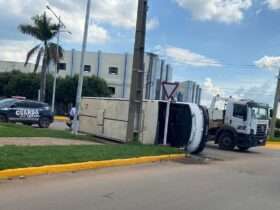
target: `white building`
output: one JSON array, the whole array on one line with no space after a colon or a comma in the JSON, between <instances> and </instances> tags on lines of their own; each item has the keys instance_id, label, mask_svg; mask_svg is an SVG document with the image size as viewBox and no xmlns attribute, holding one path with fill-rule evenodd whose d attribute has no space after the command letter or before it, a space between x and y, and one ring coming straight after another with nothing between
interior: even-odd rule
<instances>
[{"instance_id":1,"label":"white building","mask_svg":"<svg viewBox=\"0 0 280 210\"><path fill-rule=\"evenodd\" d=\"M23 62L19 62L5 61L0 61L0 72L9 72L13 70L19 70L23 72L29 73L34 72L34 64L29 64L25 67Z\"/></svg>"},{"instance_id":2,"label":"white building","mask_svg":"<svg viewBox=\"0 0 280 210\"><path fill-rule=\"evenodd\" d=\"M181 82L177 91L177 100L182 102L186 102L200 104L201 100L202 89L201 88L199 85L192 81L184 81L186 82Z\"/></svg>"},{"instance_id":3,"label":"white building","mask_svg":"<svg viewBox=\"0 0 280 210\"><path fill-rule=\"evenodd\" d=\"M129 98L132 72L133 55L127 54L105 53L99 51L97 52L87 52L85 55L84 76L90 76L95 75L101 78L105 79L112 93L112 96L118 98ZM145 66L144 97L148 99L160 99L162 94L161 81L171 81L173 71L170 65L167 64L156 55L148 52L145 56ZM81 52L74 50L64 52L64 57L59 64L59 76L63 77L68 76L73 76L80 73L80 68ZM24 67L23 63L7 62L0 62L0 71L20 70L26 72L33 72L34 65L29 65ZM53 73L55 72L55 65L51 65L49 71Z\"/></svg>"}]
</instances>

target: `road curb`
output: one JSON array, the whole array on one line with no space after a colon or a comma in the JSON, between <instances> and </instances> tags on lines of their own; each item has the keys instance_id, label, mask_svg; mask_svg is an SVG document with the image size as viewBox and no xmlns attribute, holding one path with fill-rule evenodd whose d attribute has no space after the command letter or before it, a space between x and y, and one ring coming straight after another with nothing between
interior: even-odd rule
<instances>
[{"instance_id":1,"label":"road curb","mask_svg":"<svg viewBox=\"0 0 280 210\"><path fill-rule=\"evenodd\" d=\"M280 150L280 142L268 142L267 141L266 148L271 149Z\"/></svg>"},{"instance_id":2,"label":"road curb","mask_svg":"<svg viewBox=\"0 0 280 210\"><path fill-rule=\"evenodd\" d=\"M35 167L26 168L12 169L4 170L0 171L0 180L8 179L12 178L21 177L33 176L37 175L52 174L78 171L96 169L114 167L134 165L148 163L173 160L178 160L186 157L186 154L170 154L172 155L152 156L143 157L124 159L120 159L101 161L92 161L80 163L64 164Z\"/></svg>"},{"instance_id":3,"label":"road curb","mask_svg":"<svg viewBox=\"0 0 280 210\"><path fill-rule=\"evenodd\" d=\"M68 120L68 117L62 116L54 116L54 120L56 121L65 122Z\"/></svg>"}]
</instances>

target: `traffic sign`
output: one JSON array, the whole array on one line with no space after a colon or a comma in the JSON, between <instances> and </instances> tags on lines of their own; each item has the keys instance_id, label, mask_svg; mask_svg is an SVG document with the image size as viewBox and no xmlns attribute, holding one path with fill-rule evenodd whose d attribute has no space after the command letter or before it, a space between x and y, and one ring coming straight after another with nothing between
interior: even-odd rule
<instances>
[{"instance_id":1,"label":"traffic sign","mask_svg":"<svg viewBox=\"0 0 280 210\"><path fill-rule=\"evenodd\" d=\"M179 86L179 83L177 82L162 82L163 90L165 95L168 100L172 98L174 95Z\"/></svg>"},{"instance_id":2,"label":"traffic sign","mask_svg":"<svg viewBox=\"0 0 280 210\"><path fill-rule=\"evenodd\" d=\"M164 137L163 141L164 145L168 145L167 144L168 129L169 121L170 110L172 99L172 98L174 95L179 86L179 83L177 82L171 83L173 82L162 82L163 90L166 97L168 101L167 104L166 111L165 124L164 133Z\"/></svg>"}]
</instances>

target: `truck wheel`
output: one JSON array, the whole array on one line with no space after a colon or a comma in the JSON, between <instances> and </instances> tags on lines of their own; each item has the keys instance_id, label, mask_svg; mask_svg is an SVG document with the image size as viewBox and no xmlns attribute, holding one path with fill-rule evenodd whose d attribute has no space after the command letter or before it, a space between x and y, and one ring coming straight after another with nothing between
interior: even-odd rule
<instances>
[{"instance_id":1,"label":"truck wheel","mask_svg":"<svg viewBox=\"0 0 280 210\"><path fill-rule=\"evenodd\" d=\"M250 147L238 146L239 151L245 152L249 150Z\"/></svg>"},{"instance_id":2,"label":"truck wheel","mask_svg":"<svg viewBox=\"0 0 280 210\"><path fill-rule=\"evenodd\" d=\"M230 132L225 132L220 135L218 140L219 144L219 148L223 150L233 150L235 146L236 146L235 141L233 134L229 133Z\"/></svg>"},{"instance_id":3,"label":"truck wheel","mask_svg":"<svg viewBox=\"0 0 280 210\"><path fill-rule=\"evenodd\" d=\"M43 117L44 118L40 118L39 123L39 127L42 128L48 128L50 126L50 122L49 118Z\"/></svg>"},{"instance_id":4,"label":"truck wheel","mask_svg":"<svg viewBox=\"0 0 280 210\"><path fill-rule=\"evenodd\" d=\"M7 123L8 121L8 120L6 116L1 114L0 117L0 122L3 123Z\"/></svg>"}]
</instances>

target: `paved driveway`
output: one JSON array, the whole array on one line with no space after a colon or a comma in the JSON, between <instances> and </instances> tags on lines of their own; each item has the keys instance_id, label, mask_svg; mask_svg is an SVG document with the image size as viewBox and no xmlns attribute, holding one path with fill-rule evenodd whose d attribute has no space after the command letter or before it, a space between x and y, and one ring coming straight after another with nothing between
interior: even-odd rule
<instances>
[{"instance_id":1,"label":"paved driveway","mask_svg":"<svg viewBox=\"0 0 280 210\"><path fill-rule=\"evenodd\" d=\"M0 146L8 145L27 146L38 146L57 145L94 145L99 143L86 141L74 140L63 139L53 138L37 137L33 138L27 137L29 138L24 137L26 138L0 138Z\"/></svg>"}]
</instances>

